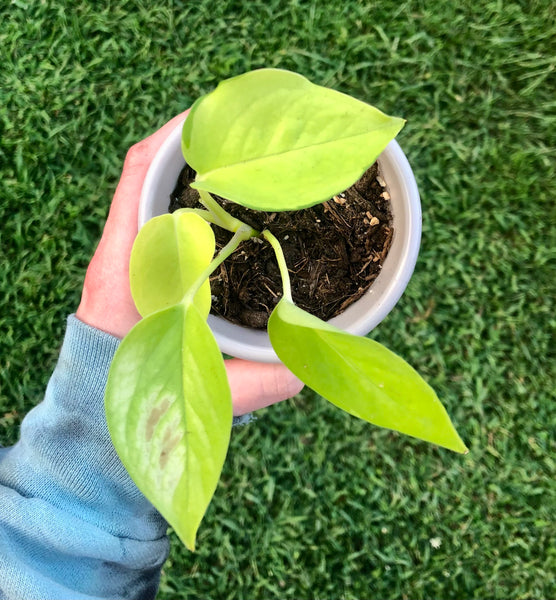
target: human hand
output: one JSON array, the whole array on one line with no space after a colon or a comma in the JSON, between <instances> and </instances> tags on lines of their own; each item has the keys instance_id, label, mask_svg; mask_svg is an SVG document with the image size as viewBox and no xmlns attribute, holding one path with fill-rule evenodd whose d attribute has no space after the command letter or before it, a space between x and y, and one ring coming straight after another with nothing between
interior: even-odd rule
<instances>
[{"instance_id":1,"label":"human hand","mask_svg":"<svg viewBox=\"0 0 556 600\"><path fill-rule=\"evenodd\" d=\"M187 110L170 121L155 133L131 147L126 156L121 177L112 202L101 240L89 265L85 279L81 300L76 316L85 323L122 339L141 318L132 299L129 282L129 262L132 246L138 231L137 217L140 194L147 171L154 156L170 133L186 115ZM283 400L297 394L304 385L285 366L278 364L265 364L236 359L226 360L226 367L231 388L235 415L241 415Z\"/></svg>"}]
</instances>

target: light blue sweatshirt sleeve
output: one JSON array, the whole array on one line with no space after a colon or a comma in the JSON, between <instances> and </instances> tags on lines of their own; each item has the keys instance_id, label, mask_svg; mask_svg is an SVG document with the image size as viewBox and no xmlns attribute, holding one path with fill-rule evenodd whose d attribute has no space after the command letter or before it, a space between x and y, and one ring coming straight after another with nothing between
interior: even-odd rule
<instances>
[{"instance_id":1,"label":"light blue sweatshirt sleeve","mask_svg":"<svg viewBox=\"0 0 556 600\"><path fill-rule=\"evenodd\" d=\"M84 324L74 316L70 316L62 349L43 402L33 409L23 421L20 440L14 447L0 449L0 599L78 600L104 598L110 599L129 598L145 600L156 597L161 568L168 554L167 524L131 481L114 450L106 427L103 399L109 366L119 342L116 338Z\"/></svg>"}]
</instances>

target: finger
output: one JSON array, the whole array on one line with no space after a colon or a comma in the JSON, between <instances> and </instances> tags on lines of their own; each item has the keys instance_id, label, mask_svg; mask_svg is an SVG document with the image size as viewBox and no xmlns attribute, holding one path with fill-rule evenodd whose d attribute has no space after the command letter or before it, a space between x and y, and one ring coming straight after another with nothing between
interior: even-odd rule
<instances>
[{"instance_id":1,"label":"finger","mask_svg":"<svg viewBox=\"0 0 556 600\"><path fill-rule=\"evenodd\" d=\"M150 159L152 160L152 158L159 148L160 146L168 136L180 122L184 121L190 110L190 108L174 117L158 130L142 141L149 147L151 155Z\"/></svg>"},{"instance_id":2,"label":"finger","mask_svg":"<svg viewBox=\"0 0 556 600\"><path fill-rule=\"evenodd\" d=\"M143 170L145 175L148 168L152 160L162 144L170 134L178 125L184 121L189 111L189 109L173 118L151 135L135 144L129 149L124 164L123 175L133 174L135 178L139 171Z\"/></svg>"},{"instance_id":3,"label":"finger","mask_svg":"<svg viewBox=\"0 0 556 600\"><path fill-rule=\"evenodd\" d=\"M126 156L122 173L112 203L108 219L117 222L118 226L137 215L138 206L143 183L149 167L155 155L173 130L184 121L189 109L175 117L154 133L148 137L133 145L129 150Z\"/></svg>"},{"instance_id":4,"label":"finger","mask_svg":"<svg viewBox=\"0 0 556 600\"><path fill-rule=\"evenodd\" d=\"M270 405L294 396L300 392L304 384L296 377L282 364L274 364L260 363L237 359L230 359L225 362L233 399L234 415L241 415Z\"/></svg>"}]
</instances>

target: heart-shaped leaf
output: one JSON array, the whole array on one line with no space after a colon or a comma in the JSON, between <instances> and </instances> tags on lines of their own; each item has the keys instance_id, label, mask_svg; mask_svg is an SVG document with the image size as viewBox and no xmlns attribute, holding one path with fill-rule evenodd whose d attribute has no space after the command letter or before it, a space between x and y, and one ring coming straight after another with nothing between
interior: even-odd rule
<instances>
[{"instance_id":1,"label":"heart-shaped leaf","mask_svg":"<svg viewBox=\"0 0 556 600\"><path fill-rule=\"evenodd\" d=\"M268 331L272 345L280 359L296 376L329 401L351 414L379 426L389 428L462 453L467 451L434 391L409 364L392 352L373 340L348 334L303 311L288 300L282 299L275 308L269 320Z\"/></svg>"},{"instance_id":2,"label":"heart-shaped leaf","mask_svg":"<svg viewBox=\"0 0 556 600\"><path fill-rule=\"evenodd\" d=\"M106 416L113 443L125 467L138 487L170 524L188 548L194 549L196 532L216 488L227 451L232 423L231 395L222 356L205 320L194 305L180 304L152 314L138 323L123 340L116 353L110 370L105 397Z\"/></svg>"},{"instance_id":3,"label":"heart-shaped leaf","mask_svg":"<svg viewBox=\"0 0 556 600\"><path fill-rule=\"evenodd\" d=\"M221 82L215 90L196 101L183 127L182 148L186 160L198 173L193 187L211 192L253 209L278 211L299 209L322 202L352 185L375 160L404 124L403 119L390 117L370 105L333 90L316 85L300 75L288 71L273 69L261 69Z\"/></svg>"},{"instance_id":4,"label":"heart-shaped leaf","mask_svg":"<svg viewBox=\"0 0 556 600\"><path fill-rule=\"evenodd\" d=\"M180 302L189 288L208 265L215 253L215 240L211 226L199 216L192 213L174 213L158 216L148 221L140 230L133 246L130 261L130 283L132 295L138 311L144 317L158 310L167 308ZM195 303L202 314L207 317L211 306L210 287L208 280L201 287L195 297Z\"/></svg>"}]
</instances>

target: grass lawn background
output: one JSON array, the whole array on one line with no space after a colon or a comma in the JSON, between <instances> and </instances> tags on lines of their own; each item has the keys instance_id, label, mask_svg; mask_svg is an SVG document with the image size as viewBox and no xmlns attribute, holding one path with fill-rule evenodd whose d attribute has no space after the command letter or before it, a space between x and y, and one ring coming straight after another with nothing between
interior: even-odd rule
<instances>
[{"instance_id":1,"label":"grass lawn background","mask_svg":"<svg viewBox=\"0 0 556 600\"><path fill-rule=\"evenodd\" d=\"M303 1L197 2L120 0L95 2L14 0L0 7L0 445L14 443L23 416L41 399L59 350L67 317L77 306L85 269L97 243L128 146L143 138L225 78L262 66L294 69L318 83L343 91L408 120L398 139L413 166L423 202L423 243L415 274L398 306L372 334L415 366L437 391L471 452L465 457L356 421L307 390L292 400L259 412L257 423L235 430L223 477L199 534L197 554L188 553L173 536L171 555L164 569L159 598L431 599L436 598L556 598L554 349L556 260L555 161L556 24L553 2L548 1Z\"/></svg>"}]
</instances>

